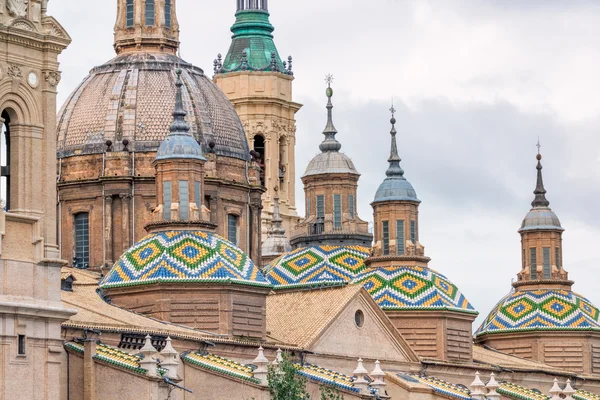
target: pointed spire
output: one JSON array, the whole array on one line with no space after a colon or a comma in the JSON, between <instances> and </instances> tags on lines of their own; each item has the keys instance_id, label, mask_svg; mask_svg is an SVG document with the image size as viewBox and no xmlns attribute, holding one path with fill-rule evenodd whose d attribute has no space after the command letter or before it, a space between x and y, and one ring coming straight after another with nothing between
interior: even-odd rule
<instances>
[{"instance_id":1,"label":"pointed spire","mask_svg":"<svg viewBox=\"0 0 600 400\"><path fill-rule=\"evenodd\" d=\"M323 132L325 136L325 140L321 144L319 149L323 152L338 152L341 148L341 143L338 142L335 137L338 132L337 131L333 123L332 112L333 106L332 101L333 93L333 89L331 88L331 84L333 81L333 75L329 74L326 76L326 80L328 87L326 91L326 95L328 99L328 103L326 107L328 114L327 124Z\"/></svg>"},{"instance_id":2,"label":"pointed spire","mask_svg":"<svg viewBox=\"0 0 600 400\"><path fill-rule=\"evenodd\" d=\"M395 128L396 119L395 118L395 113L396 111L392 103L390 110L392 117L390 121L392 125L391 133L391 150L389 160L387 161L391 164L386 172L387 177L396 176L403 177L404 171L400 166L401 159L398 153L396 136L397 132Z\"/></svg>"},{"instance_id":3,"label":"pointed spire","mask_svg":"<svg viewBox=\"0 0 600 400\"><path fill-rule=\"evenodd\" d=\"M285 230L282 225L283 220L280 215L279 196L278 192L279 188L275 186L274 190L275 192L274 203L274 207L272 221L272 227L269 233L272 234L285 235Z\"/></svg>"},{"instance_id":4,"label":"pointed spire","mask_svg":"<svg viewBox=\"0 0 600 400\"><path fill-rule=\"evenodd\" d=\"M538 139L538 143L537 145L538 149L538 153L536 157L538 161L537 168L537 182L536 187L534 191L535 197L534 201L532 203L532 207L536 208L539 207L549 207L550 203L546 198L545 195L547 192L544 187L542 173L543 168L541 164L542 156L540 153L541 146Z\"/></svg>"},{"instance_id":5,"label":"pointed spire","mask_svg":"<svg viewBox=\"0 0 600 400\"><path fill-rule=\"evenodd\" d=\"M182 91L183 82L181 78L182 71L179 67L176 71L177 76L175 86L176 84L176 97L175 108L173 114L174 120L170 127L170 134L178 134L189 135L190 127L185 120L187 114L183 106Z\"/></svg>"}]
</instances>

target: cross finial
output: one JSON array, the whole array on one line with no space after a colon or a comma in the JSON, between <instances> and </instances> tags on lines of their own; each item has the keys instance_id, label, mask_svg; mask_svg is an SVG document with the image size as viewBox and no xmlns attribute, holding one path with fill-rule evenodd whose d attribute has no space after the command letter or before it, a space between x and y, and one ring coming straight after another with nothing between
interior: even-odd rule
<instances>
[{"instance_id":1,"label":"cross finial","mask_svg":"<svg viewBox=\"0 0 600 400\"><path fill-rule=\"evenodd\" d=\"M538 136L538 141L536 146L538 149L538 155L541 154L541 150L540 150L542 146L541 146L539 137Z\"/></svg>"},{"instance_id":2,"label":"cross finial","mask_svg":"<svg viewBox=\"0 0 600 400\"><path fill-rule=\"evenodd\" d=\"M334 76L331 74L327 74L325 80L328 85L328 87L331 87L331 85L334 80Z\"/></svg>"},{"instance_id":3,"label":"cross finial","mask_svg":"<svg viewBox=\"0 0 600 400\"><path fill-rule=\"evenodd\" d=\"M392 101L392 105L390 109L389 110L391 113L392 114L392 118L396 117L395 116L395 112L397 111L394 106L393 103L393 99Z\"/></svg>"}]
</instances>

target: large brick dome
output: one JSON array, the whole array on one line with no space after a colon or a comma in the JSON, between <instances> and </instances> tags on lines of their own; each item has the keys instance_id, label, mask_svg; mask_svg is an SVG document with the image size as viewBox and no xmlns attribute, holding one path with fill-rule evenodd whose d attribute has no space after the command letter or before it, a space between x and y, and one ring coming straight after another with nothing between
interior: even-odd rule
<instances>
[{"instance_id":1,"label":"large brick dome","mask_svg":"<svg viewBox=\"0 0 600 400\"><path fill-rule=\"evenodd\" d=\"M121 150L124 138L129 141L129 149L139 152L155 152L169 131L175 99L175 71L179 66L183 71L184 91L183 95L184 105L192 134L207 153L209 143L215 141L215 151L218 155L247 160L249 156L249 149L242 125L231 103L216 85L199 69L172 54L163 53L135 52L121 55L101 66L94 68L70 96L60 111L58 117L58 154L60 158L74 155L103 153L107 140L112 141L114 150Z\"/></svg>"}]
</instances>

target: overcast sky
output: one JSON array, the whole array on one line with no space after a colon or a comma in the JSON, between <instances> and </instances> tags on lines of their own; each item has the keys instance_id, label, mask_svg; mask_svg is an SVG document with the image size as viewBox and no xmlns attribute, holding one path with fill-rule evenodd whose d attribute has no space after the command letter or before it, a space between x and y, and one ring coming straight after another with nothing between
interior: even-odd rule
<instances>
[{"instance_id":1,"label":"overcast sky","mask_svg":"<svg viewBox=\"0 0 600 400\"><path fill-rule=\"evenodd\" d=\"M511 280L521 268L519 226L530 207L535 185L535 143L541 138L547 196L564 227L564 266L576 282L574 289L599 306L600 251L600 154L600 2L593 0L430 0L270 0L270 8L276 44L282 56L294 55L294 100L305 105L298 115L297 176L317 152L325 122L325 74L334 73L334 120L344 152L352 158L362 175L359 188L359 213L364 220L372 221L371 200L385 173L389 151L389 110L392 97L398 110L399 149L404 170L423 203L420 208L420 239L432 261L430 266L448 277L459 287L483 317L510 288ZM106 0L101 8L92 0L50 0L49 9L73 37L73 43L60 58L63 75L59 96L60 105L91 68L113 58L112 36L117 0ZM235 0L178 0L183 57L212 75L212 61L219 52L225 54L229 47ZM302 184L297 180L297 198L302 202Z\"/></svg>"}]
</instances>

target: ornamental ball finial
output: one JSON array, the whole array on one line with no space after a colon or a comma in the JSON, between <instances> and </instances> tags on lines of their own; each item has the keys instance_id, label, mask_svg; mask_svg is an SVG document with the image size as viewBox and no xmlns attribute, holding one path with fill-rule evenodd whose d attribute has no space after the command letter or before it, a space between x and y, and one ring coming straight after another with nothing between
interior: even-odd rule
<instances>
[{"instance_id":1,"label":"ornamental ball finial","mask_svg":"<svg viewBox=\"0 0 600 400\"><path fill-rule=\"evenodd\" d=\"M536 157L537 160L540 161L542 160L542 156L541 154L537 154Z\"/></svg>"}]
</instances>

